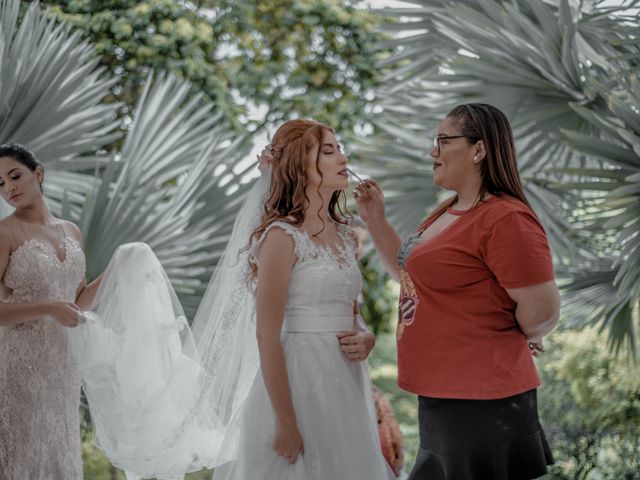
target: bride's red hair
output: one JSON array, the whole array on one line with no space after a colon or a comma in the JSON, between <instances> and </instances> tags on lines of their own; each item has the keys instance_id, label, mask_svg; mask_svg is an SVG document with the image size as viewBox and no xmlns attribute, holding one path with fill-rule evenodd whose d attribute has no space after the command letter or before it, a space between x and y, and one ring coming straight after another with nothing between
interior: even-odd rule
<instances>
[{"instance_id":1,"label":"bride's red hair","mask_svg":"<svg viewBox=\"0 0 640 480\"><path fill-rule=\"evenodd\" d=\"M305 212L309 205L309 199L306 193L308 182L306 172L309 153L316 147L317 151L315 161L316 169L322 179L322 174L318 167L318 160L325 131L334 132L330 127L321 123L307 119L298 119L285 122L276 132L271 143L273 157L271 167L271 179L270 188L264 205L260 225L251 233L249 246L258 240L273 221L279 220L300 227L305 219ZM340 203L346 206L346 195L342 189L332 194L328 208L330 217L338 223L347 224ZM257 267L252 261L251 266L251 277L255 278ZM324 205L321 205L317 215L323 223L320 212ZM324 228L313 235L321 233ZM319 194L322 181L318 188Z\"/></svg>"}]
</instances>

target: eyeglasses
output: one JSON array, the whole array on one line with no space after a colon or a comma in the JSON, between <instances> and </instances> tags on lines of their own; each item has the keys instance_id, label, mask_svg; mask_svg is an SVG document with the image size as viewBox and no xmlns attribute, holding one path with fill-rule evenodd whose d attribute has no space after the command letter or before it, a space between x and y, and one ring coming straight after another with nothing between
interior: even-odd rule
<instances>
[{"instance_id":1,"label":"eyeglasses","mask_svg":"<svg viewBox=\"0 0 640 480\"><path fill-rule=\"evenodd\" d=\"M440 135L433 138L433 148L435 148L437 157L440 153L440 142L443 140L462 138L467 138L463 135L450 136L444 135Z\"/></svg>"}]
</instances>

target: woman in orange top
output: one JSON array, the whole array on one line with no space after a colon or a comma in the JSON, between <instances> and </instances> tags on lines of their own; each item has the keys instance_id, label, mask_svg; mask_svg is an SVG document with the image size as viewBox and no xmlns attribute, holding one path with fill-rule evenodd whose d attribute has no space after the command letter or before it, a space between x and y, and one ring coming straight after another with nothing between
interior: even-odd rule
<instances>
[{"instance_id":1,"label":"woman in orange top","mask_svg":"<svg viewBox=\"0 0 640 480\"><path fill-rule=\"evenodd\" d=\"M504 113L487 104L468 104L455 107L441 123L431 151L434 162L434 183L457 194L438 207L404 242L385 218L383 196L375 181L360 183L355 193L360 216L366 222L375 245L390 274L401 282L398 330L398 384L419 396L420 447L410 480L499 480L532 479L544 475L553 460L538 418L536 392L540 382L532 357L542 351L542 337L553 329L559 316L559 296L545 232L526 200L517 169L512 130Z\"/></svg>"}]
</instances>

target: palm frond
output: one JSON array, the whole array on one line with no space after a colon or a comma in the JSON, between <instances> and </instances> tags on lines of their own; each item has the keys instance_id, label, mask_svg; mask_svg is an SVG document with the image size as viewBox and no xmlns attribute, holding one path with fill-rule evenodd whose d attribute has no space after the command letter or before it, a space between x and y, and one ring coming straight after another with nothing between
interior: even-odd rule
<instances>
[{"instance_id":1,"label":"palm frond","mask_svg":"<svg viewBox=\"0 0 640 480\"><path fill-rule=\"evenodd\" d=\"M212 107L200 97L189 98L190 84L173 76L161 74L155 79L151 74L133 115L132 125L121 151L116 153L80 217L80 223L85 234L85 248L89 261L87 267L89 277L94 277L102 271L118 246L128 242L145 242L151 246L166 270L188 313L193 313L216 263L221 255L232 227L237 205L249 186L242 181L247 169L234 173L232 168L246 152L246 139L237 136Z\"/></svg>"},{"instance_id":2,"label":"palm frond","mask_svg":"<svg viewBox=\"0 0 640 480\"><path fill-rule=\"evenodd\" d=\"M46 172L45 194L54 213L60 213L65 190L69 193L67 200L77 211L88 192L96 183L92 175L82 171L103 164L104 159L95 156L83 157L118 138L116 113L118 106L100 103L115 81L105 77L102 70L96 68L97 60L93 48L81 39L78 32L72 33L66 26L49 19L40 11L38 1L31 4L22 20L18 23L20 0L0 0L0 119L0 143L15 142L28 146L43 164Z\"/></svg>"}]
</instances>

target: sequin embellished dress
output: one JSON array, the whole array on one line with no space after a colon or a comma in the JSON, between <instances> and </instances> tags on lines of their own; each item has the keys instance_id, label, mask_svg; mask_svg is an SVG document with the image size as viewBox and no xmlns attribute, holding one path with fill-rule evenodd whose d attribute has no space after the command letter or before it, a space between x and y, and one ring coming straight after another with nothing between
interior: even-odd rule
<instances>
[{"instance_id":1,"label":"sequin embellished dress","mask_svg":"<svg viewBox=\"0 0 640 480\"><path fill-rule=\"evenodd\" d=\"M69 330L48 317L8 327L0 327L0 480L79 480L83 478L80 445L79 409L80 393L80 375L77 362L70 343ZM65 258L61 261L51 246L33 238L28 240L12 253L3 280L4 285L13 291L9 297L0 300L5 303L32 303L48 301L74 301L77 289L85 274L85 258L79 243L67 237L65 241Z\"/></svg>"}]
</instances>

